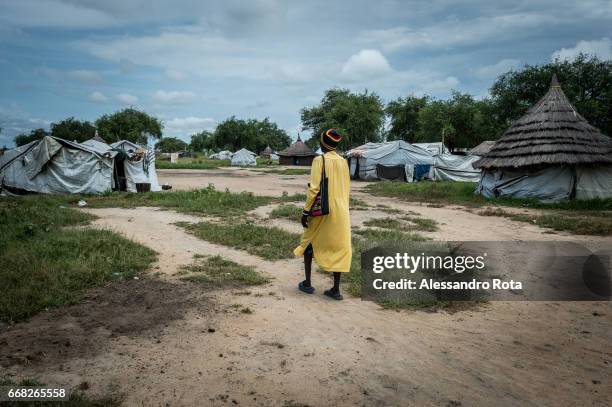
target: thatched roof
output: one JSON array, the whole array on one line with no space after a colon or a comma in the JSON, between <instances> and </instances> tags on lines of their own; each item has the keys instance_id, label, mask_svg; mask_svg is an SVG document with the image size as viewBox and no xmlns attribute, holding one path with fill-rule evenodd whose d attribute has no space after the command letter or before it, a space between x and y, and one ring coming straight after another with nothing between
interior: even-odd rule
<instances>
[{"instance_id":1,"label":"thatched roof","mask_svg":"<svg viewBox=\"0 0 612 407\"><path fill-rule=\"evenodd\" d=\"M575 109L566 97L554 74L549 90L540 101L529 109L526 114L514 123L482 158L474 163L475 168L482 167L486 169L493 168L512 168L541 165L584 164L607 163L612 165L612 139L604 135L596 128L590 125Z\"/></svg>"},{"instance_id":2,"label":"thatched roof","mask_svg":"<svg viewBox=\"0 0 612 407\"><path fill-rule=\"evenodd\" d=\"M315 156L315 152L302 141L298 134L298 138L296 142L286 149L278 153L279 156L295 156L299 157L310 156Z\"/></svg>"},{"instance_id":3,"label":"thatched roof","mask_svg":"<svg viewBox=\"0 0 612 407\"><path fill-rule=\"evenodd\" d=\"M484 141L478 145L470 150L469 153L470 155L483 156L488 153L491 149L495 141Z\"/></svg>"},{"instance_id":4,"label":"thatched roof","mask_svg":"<svg viewBox=\"0 0 612 407\"><path fill-rule=\"evenodd\" d=\"M263 157L270 156L272 153L273 155L273 150L271 149L269 145L260 153L260 156L265 156Z\"/></svg>"}]
</instances>

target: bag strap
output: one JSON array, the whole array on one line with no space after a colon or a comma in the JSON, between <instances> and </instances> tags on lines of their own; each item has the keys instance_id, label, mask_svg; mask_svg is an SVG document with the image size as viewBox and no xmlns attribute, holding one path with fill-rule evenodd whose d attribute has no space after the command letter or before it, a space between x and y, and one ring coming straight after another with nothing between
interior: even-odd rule
<instances>
[{"instance_id":1,"label":"bag strap","mask_svg":"<svg viewBox=\"0 0 612 407\"><path fill-rule=\"evenodd\" d=\"M322 174L323 179L327 178L326 177L325 165L325 161L324 154L322 156L323 163Z\"/></svg>"}]
</instances>

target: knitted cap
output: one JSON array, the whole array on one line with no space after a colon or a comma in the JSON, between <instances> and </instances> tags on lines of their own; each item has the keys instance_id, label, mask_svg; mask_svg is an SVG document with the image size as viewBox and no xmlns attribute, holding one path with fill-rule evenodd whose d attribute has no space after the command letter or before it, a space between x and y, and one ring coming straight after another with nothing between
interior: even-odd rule
<instances>
[{"instance_id":1,"label":"knitted cap","mask_svg":"<svg viewBox=\"0 0 612 407\"><path fill-rule=\"evenodd\" d=\"M320 140L322 145L328 149L335 150L338 145L342 139L342 137L335 129L329 129L321 133Z\"/></svg>"}]
</instances>

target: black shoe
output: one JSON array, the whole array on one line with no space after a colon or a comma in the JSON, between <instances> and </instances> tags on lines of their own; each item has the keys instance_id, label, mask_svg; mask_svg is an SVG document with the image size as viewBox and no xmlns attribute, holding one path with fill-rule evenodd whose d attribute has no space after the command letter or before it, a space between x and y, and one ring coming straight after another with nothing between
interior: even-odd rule
<instances>
[{"instance_id":1,"label":"black shoe","mask_svg":"<svg viewBox=\"0 0 612 407\"><path fill-rule=\"evenodd\" d=\"M308 294L312 294L315 292L315 288L311 286L307 286L303 283L305 283L305 281L301 281L298 286L299 290L303 292Z\"/></svg>"},{"instance_id":2,"label":"black shoe","mask_svg":"<svg viewBox=\"0 0 612 407\"><path fill-rule=\"evenodd\" d=\"M343 300L343 296L341 295L339 291L334 291L331 289L327 289L329 290L324 291L324 295L325 295L335 300Z\"/></svg>"}]
</instances>

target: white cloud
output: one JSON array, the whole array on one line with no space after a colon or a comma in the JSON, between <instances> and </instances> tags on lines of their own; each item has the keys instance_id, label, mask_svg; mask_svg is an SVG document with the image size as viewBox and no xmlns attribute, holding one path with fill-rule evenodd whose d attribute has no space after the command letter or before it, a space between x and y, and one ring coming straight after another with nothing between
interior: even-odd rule
<instances>
[{"instance_id":1,"label":"white cloud","mask_svg":"<svg viewBox=\"0 0 612 407\"><path fill-rule=\"evenodd\" d=\"M516 59L503 59L498 62L494 64L480 67L475 70L474 73L475 76L481 79L489 79L497 77L499 74L507 72L520 66L520 61Z\"/></svg>"},{"instance_id":2,"label":"white cloud","mask_svg":"<svg viewBox=\"0 0 612 407\"><path fill-rule=\"evenodd\" d=\"M537 28L549 23L558 22L557 18L548 14L529 13L531 14L509 14L493 16L484 16L469 20L462 20L454 18L416 30L403 26L386 29L365 31L360 38L363 43L376 44L389 52L397 51L403 49L436 48L447 48L455 46L501 41L510 38L515 39L529 35L529 29Z\"/></svg>"},{"instance_id":3,"label":"white cloud","mask_svg":"<svg viewBox=\"0 0 612 407\"><path fill-rule=\"evenodd\" d=\"M67 73L69 78L73 79L78 80L85 83L98 83L102 81L102 76L98 72L90 70L72 70Z\"/></svg>"},{"instance_id":4,"label":"white cloud","mask_svg":"<svg viewBox=\"0 0 612 407\"><path fill-rule=\"evenodd\" d=\"M186 104L194 101L196 97L195 93L188 91L170 91L158 90L153 94L152 99L156 102L166 104Z\"/></svg>"},{"instance_id":5,"label":"white cloud","mask_svg":"<svg viewBox=\"0 0 612 407\"><path fill-rule=\"evenodd\" d=\"M383 76L393 71L386 58L378 50L368 49L364 49L353 55L346 61L341 70L341 78L351 81L356 81Z\"/></svg>"},{"instance_id":6,"label":"white cloud","mask_svg":"<svg viewBox=\"0 0 612 407\"><path fill-rule=\"evenodd\" d=\"M188 117L177 117L164 121L164 133L170 136L186 136L205 130L213 130L216 126L216 121L211 118L206 118L190 116Z\"/></svg>"},{"instance_id":7,"label":"white cloud","mask_svg":"<svg viewBox=\"0 0 612 407\"><path fill-rule=\"evenodd\" d=\"M579 41L574 47L568 48L563 48L554 52L551 57L553 61L557 59L562 60L560 61L572 60L581 53L598 57L603 60L607 60L612 59L612 42L609 37L605 37L600 40L584 41Z\"/></svg>"},{"instance_id":8,"label":"white cloud","mask_svg":"<svg viewBox=\"0 0 612 407\"><path fill-rule=\"evenodd\" d=\"M98 91L93 91L89 96L89 100L96 103L104 103L108 101L108 97L104 95L104 94Z\"/></svg>"},{"instance_id":9,"label":"white cloud","mask_svg":"<svg viewBox=\"0 0 612 407\"><path fill-rule=\"evenodd\" d=\"M125 93L121 93L117 95L116 94L116 99L120 102L127 105L132 105L137 103L139 99L135 96L130 94Z\"/></svg>"}]
</instances>

